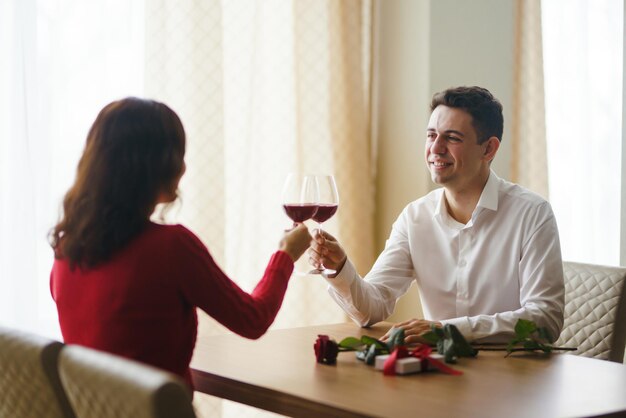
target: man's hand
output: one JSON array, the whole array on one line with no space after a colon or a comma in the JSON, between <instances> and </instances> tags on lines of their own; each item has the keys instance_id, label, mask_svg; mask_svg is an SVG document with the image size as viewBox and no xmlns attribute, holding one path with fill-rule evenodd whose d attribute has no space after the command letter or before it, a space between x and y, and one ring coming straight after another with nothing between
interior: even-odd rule
<instances>
[{"instance_id":1,"label":"man's hand","mask_svg":"<svg viewBox=\"0 0 626 418\"><path fill-rule=\"evenodd\" d=\"M318 268L322 263L327 268L340 272L344 265L347 259L346 253L336 239L331 235L324 231L316 230L310 245L308 252L309 258L309 262L313 267Z\"/></svg>"},{"instance_id":2,"label":"man's hand","mask_svg":"<svg viewBox=\"0 0 626 418\"><path fill-rule=\"evenodd\" d=\"M395 324L392 327L380 340L386 343L391 333L391 329L400 328L404 329L405 337L405 343L409 344L412 343L428 343L420 336L430 331L433 324L438 327L443 327L442 323L435 321L430 321L423 319L413 319Z\"/></svg>"}]
</instances>

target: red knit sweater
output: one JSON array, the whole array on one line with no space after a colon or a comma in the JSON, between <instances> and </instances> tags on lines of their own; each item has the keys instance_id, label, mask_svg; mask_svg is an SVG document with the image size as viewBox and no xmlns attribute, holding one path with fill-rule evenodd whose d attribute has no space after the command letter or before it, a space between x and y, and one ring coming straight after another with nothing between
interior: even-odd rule
<instances>
[{"instance_id":1,"label":"red knit sweater","mask_svg":"<svg viewBox=\"0 0 626 418\"><path fill-rule=\"evenodd\" d=\"M66 344L78 344L130 358L170 371L181 376L192 386L189 367L196 339L197 325L196 307L200 308L229 329L247 338L257 338L264 334L275 318L281 305L293 267L292 259L281 250L273 254L263 277L251 294L246 293L227 277L215 263L206 248L194 234L181 225L164 225L150 224L148 228L106 262L90 269L70 269L68 260L55 259L51 274L51 294L56 302L61 330Z\"/></svg>"}]
</instances>

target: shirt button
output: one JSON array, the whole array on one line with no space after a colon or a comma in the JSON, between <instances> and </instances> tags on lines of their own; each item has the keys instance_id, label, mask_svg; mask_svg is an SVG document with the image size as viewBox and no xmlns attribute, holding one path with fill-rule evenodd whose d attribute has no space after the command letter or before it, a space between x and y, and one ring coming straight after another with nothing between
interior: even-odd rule
<instances>
[{"instance_id":1,"label":"shirt button","mask_svg":"<svg viewBox=\"0 0 626 418\"><path fill-rule=\"evenodd\" d=\"M466 265L466 261L467 260L463 259L459 261L459 266L461 267L465 267Z\"/></svg>"}]
</instances>

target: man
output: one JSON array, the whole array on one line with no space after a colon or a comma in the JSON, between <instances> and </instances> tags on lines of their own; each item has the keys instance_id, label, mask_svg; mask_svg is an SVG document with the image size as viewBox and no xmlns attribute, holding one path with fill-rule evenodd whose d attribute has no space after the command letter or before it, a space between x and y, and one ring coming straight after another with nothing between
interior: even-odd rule
<instances>
[{"instance_id":1,"label":"man","mask_svg":"<svg viewBox=\"0 0 626 418\"><path fill-rule=\"evenodd\" d=\"M564 290L562 264L557 225L550 204L537 195L521 187L498 178L489 167L499 148L503 130L502 104L487 90L479 87L457 87L435 94L431 103L431 115L426 134L425 159L433 181L442 187L409 204L395 222L383 252L364 279L360 278L339 243L330 234L316 235L309 252L311 264L316 265L323 261L324 265L339 272L326 278L331 296L360 326L367 326L386 319L392 313L398 298L406 292L413 280L417 282L425 318L408 320L393 326L405 328L406 342L421 342L420 335L429 330L432 325L454 324L468 340L503 342L513 337L516 320L523 318L547 328L553 339L558 338L563 324Z\"/></svg>"}]
</instances>

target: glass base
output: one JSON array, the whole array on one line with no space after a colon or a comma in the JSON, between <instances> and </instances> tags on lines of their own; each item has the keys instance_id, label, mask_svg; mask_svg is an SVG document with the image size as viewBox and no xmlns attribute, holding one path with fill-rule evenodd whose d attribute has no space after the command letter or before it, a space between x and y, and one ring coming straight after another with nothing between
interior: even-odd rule
<instances>
[{"instance_id":1,"label":"glass base","mask_svg":"<svg viewBox=\"0 0 626 418\"><path fill-rule=\"evenodd\" d=\"M329 276L327 275L333 275L337 273L336 270L331 269L327 268L321 268L317 269L314 269L308 272L308 274L316 275L317 274Z\"/></svg>"}]
</instances>

